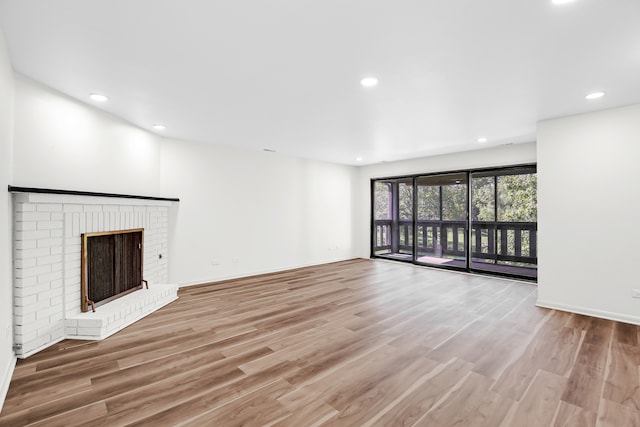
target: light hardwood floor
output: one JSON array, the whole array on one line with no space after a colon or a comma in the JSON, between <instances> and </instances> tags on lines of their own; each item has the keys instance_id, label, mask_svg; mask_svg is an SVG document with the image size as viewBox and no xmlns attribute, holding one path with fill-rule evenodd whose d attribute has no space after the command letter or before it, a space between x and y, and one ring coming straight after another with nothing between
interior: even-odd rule
<instances>
[{"instance_id":1,"label":"light hardwood floor","mask_svg":"<svg viewBox=\"0 0 640 427\"><path fill-rule=\"evenodd\" d=\"M353 426L548 426L640 426L640 327L535 307L536 287L527 283L427 269L385 261L355 260L310 268L183 289L177 301L102 342L65 341L18 363L0 419L1 426L94 426L147 425L226 426L243 425L298 426L336 425Z\"/></svg>"}]
</instances>

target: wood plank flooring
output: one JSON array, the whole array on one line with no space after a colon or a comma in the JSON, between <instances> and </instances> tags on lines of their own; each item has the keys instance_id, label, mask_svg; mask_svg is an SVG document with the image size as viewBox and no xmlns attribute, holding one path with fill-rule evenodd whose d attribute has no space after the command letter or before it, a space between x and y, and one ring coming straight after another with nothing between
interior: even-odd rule
<instances>
[{"instance_id":1,"label":"wood plank flooring","mask_svg":"<svg viewBox=\"0 0 640 427\"><path fill-rule=\"evenodd\" d=\"M0 426L237 426L607 426L640 426L640 327L535 307L536 286L521 282L442 271L378 260L354 260L309 268L182 289L178 300L102 342L65 341L18 363L0 419Z\"/></svg>"}]
</instances>

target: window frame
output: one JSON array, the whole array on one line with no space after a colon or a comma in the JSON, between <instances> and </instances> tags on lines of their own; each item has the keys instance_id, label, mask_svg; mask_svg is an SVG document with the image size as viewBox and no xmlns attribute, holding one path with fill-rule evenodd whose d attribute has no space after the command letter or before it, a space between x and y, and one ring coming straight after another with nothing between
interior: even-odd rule
<instances>
[{"instance_id":1,"label":"window frame","mask_svg":"<svg viewBox=\"0 0 640 427\"><path fill-rule=\"evenodd\" d=\"M537 277L533 277L505 272L498 272L472 268L470 259L472 238L471 221L471 214L472 198L471 183L472 175L488 176L514 175L526 173L537 173L537 163L524 163L504 166L439 171L405 175L375 177L370 179L370 258L377 258L408 263L415 265L443 269L505 277L537 282ZM417 208L418 200L416 188L416 179L451 174L466 174L467 197L466 214L467 241L465 245L466 257L465 267L455 267L443 265L425 264L416 261L417 247ZM411 259L396 259L375 253L376 242L375 223L375 187L377 181L403 181L410 180L413 184L413 255ZM498 201L495 199L496 209ZM397 199L397 195L391 199ZM537 218L535 224L537 230Z\"/></svg>"}]
</instances>

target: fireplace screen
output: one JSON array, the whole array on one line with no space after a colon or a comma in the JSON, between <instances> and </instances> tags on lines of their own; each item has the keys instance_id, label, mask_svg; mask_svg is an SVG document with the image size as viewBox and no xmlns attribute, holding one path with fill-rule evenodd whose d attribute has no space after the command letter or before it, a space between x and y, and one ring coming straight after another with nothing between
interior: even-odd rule
<instances>
[{"instance_id":1,"label":"fireplace screen","mask_svg":"<svg viewBox=\"0 0 640 427\"><path fill-rule=\"evenodd\" d=\"M142 288L143 266L142 258L144 229L135 229L110 232L88 233L82 234L82 259L81 266L82 270L81 285L81 307L83 312L88 311L90 305L95 312L95 307L141 288Z\"/></svg>"}]
</instances>

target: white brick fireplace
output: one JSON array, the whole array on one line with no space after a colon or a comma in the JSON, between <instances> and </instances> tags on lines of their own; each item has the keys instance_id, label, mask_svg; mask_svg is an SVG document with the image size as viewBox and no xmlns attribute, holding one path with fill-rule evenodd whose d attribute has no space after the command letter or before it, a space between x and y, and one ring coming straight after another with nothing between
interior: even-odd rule
<instances>
[{"instance_id":1,"label":"white brick fireplace","mask_svg":"<svg viewBox=\"0 0 640 427\"><path fill-rule=\"evenodd\" d=\"M166 285L168 278L168 214L172 201L163 199L116 197L112 195L99 196L82 194L68 194L14 191L14 341L16 353L19 357L26 357L66 338L83 339L103 339L177 298L177 285ZM97 308L95 313L81 313L81 233L122 230L144 228L144 279L149 282L149 290L139 290Z\"/></svg>"}]
</instances>

